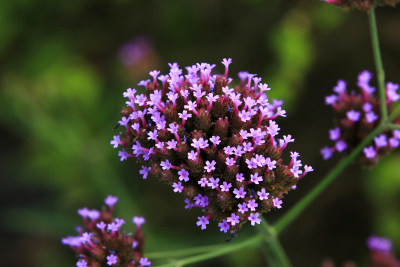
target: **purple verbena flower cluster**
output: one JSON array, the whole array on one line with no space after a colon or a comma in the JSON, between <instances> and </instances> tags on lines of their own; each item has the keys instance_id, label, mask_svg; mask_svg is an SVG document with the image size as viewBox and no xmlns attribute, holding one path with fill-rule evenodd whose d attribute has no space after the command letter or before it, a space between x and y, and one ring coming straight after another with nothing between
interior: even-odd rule
<instances>
[{"instance_id":1,"label":"purple verbena flower cluster","mask_svg":"<svg viewBox=\"0 0 400 267\"><path fill-rule=\"evenodd\" d=\"M340 7L347 8L356 9L364 11L369 11L373 6L378 5L387 5L394 6L400 2L400 0L321 0L328 3L333 4Z\"/></svg>"},{"instance_id":2,"label":"purple verbena flower cluster","mask_svg":"<svg viewBox=\"0 0 400 267\"><path fill-rule=\"evenodd\" d=\"M266 92L271 89L255 75L244 72L239 72L240 84L231 85L233 79L227 76L232 59L223 59L222 63L225 67L224 75L211 75L215 65L204 63L186 67L186 74L176 63L170 64L170 72L166 75L160 75L160 71L150 71L151 79L139 82L139 86L144 86L146 90L142 93L130 88L122 95L127 99L119 124L126 130L113 137L111 144L114 148L123 147L118 153L122 161L134 156L146 164L139 170L145 180L150 172L172 187L173 192L183 194L185 198L186 208L200 207L205 215L198 217L197 225L202 229L206 229L210 218L217 221L221 231L234 233L249 220L253 226L260 223L260 215L274 208L281 208L283 195L296 187L297 182L308 172L313 171L312 167L302 164L298 153L291 151L291 161L285 166L281 156L288 143L295 141L290 134L278 139L280 128L274 119L287 116L282 107L282 101L268 99Z\"/></svg>"},{"instance_id":3,"label":"purple verbena flower cluster","mask_svg":"<svg viewBox=\"0 0 400 267\"><path fill-rule=\"evenodd\" d=\"M122 219L112 217L114 204L118 201L118 197L108 196L105 200L106 208L101 211L93 209L83 208L78 210L78 214L83 217L83 226L77 226L78 236L69 236L62 239L62 243L69 246L76 253L79 258L76 264L77 267L101 267L105 266L126 267L137 267L152 266L148 258L142 257L144 246L144 235L141 230L141 225L145 223L145 218L135 216L132 220L136 227L136 231L134 235L128 234L119 230L126 222Z\"/></svg>"},{"instance_id":4,"label":"purple verbena flower cluster","mask_svg":"<svg viewBox=\"0 0 400 267\"><path fill-rule=\"evenodd\" d=\"M388 253L391 252L392 248L392 243L390 239L373 235L374 236L370 236L367 241L367 244L370 250L374 250Z\"/></svg>"},{"instance_id":5,"label":"purple verbena flower cluster","mask_svg":"<svg viewBox=\"0 0 400 267\"><path fill-rule=\"evenodd\" d=\"M372 77L372 73L364 71L359 74L357 84L361 91L358 95L355 91L347 92L347 85L345 81L339 80L337 84L333 89L334 94L330 95L325 98L325 103L333 107L335 114L334 122L336 126L329 131L330 140L334 141L334 145L330 147L326 146L320 150L324 159L328 159L332 156L334 152L341 152L352 149L359 145L364 138L369 135L380 122L380 102L378 98L374 96L375 88L369 84ZM364 149L363 153L360 157L360 162L364 165L370 166L376 164L380 156L384 155L394 148L398 147L400 143L400 130L394 130L385 132L374 138L374 143ZM389 81L386 85L386 104L389 111L391 104L399 100L400 96L397 92L400 86ZM397 119L394 123L400 123Z\"/></svg>"},{"instance_id":6,"label":"purple verbena flower cluster","mask_svg":"<svg viewBox=\"0 0 400 267\"><path fill-rule=\"evenodd\" d=\"M367 240L367 244L370 251L370 266L375 267L400 267L400 261L393 255L392 250L392 243L390 239L382 237L377 236L373 235L375 236L370 236Z\"/></svg>"}]
</instances>

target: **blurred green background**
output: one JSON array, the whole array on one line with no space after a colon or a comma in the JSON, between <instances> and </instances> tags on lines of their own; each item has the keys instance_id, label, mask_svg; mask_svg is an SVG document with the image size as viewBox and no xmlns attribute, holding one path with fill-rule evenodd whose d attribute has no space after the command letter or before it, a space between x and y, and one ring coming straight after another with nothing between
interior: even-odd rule
<instances>
[{"instance_id":1,"label":"blurred green background","mask_svg":"<svg viewBox=\"0 0 400 267\"><path fill-rule=\"evenodd\" d=\"M313 187L334 164L338 157L327 162L321 160L318 150L328 142L328 129L332 127L331 110L324 105L324 99L339 78L346 79L354 89L358 73L365 69L374 70L366 15L360 12L345 12L320 1L297 0L177 1L82 0L78 1L22 0L18 1L0 1L0 177L0 237L1 266L75 266L76 260L69 248L60 243L62 237L74 234L74 226L81 222L76 210L81 207L99 208L108 194L118 195L120 200L116 207L117 216L130 220L133 215L146 216L147 253L223 242L226 238L213 223L206 232L195 225L200 210L184 211L183 199L153 177L142 180L134 160L121 162L110 144L123 102L122 92L148 77L148 72L156 68L166 73L169 62L178 62L182 67L199 62L216 63L218 72L224 71L220 61L225 57L232 57L231 75L243 70L258 74L272 87L271 96L284 99L288 117L279 121L282 134L292 134L297 140L289 149L300 152L302 161L313 166L316 171L308 176L284 200L285 208L265 216L273 222ZM345 260L353 260L361 266L366 264L368 253L365 243L370 233L386 236L393 240L397 254L400 250L400 154L396 152L385 158L373 170L362 170L356 165L349 168L282 234L281 239L294 266L319 266L324 259L331 258L339 267ZM381 8L377 12L384 63L388 80L400 83L400 8ZM261 250L245 250L234 254L201 263L194 266L267 266ZM249 226L239 232L239 238L253 234ZM124 229L133 230L128 224Z\"/></svg>"}]
</instances>

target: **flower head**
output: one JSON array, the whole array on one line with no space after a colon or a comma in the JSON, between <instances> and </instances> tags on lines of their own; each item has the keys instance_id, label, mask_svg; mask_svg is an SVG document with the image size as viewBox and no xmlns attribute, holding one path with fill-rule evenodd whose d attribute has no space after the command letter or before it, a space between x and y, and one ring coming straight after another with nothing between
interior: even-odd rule
<instances>
[{"instance_id":1,"label":"flower head","mask_svg":"<svg viewBox=\"0 0 400 267\"><path fill-rule=\"evenodd\" d=\"M400 2L399 0L356 0L358 1L352 0L321 0L328 3L333 4L337 6L342 7L347 9L351 8L352 9L356 9L368 12L374 5L388 5L393 6Z\"/></svg>"},{"instance_id":2,"label":"flower head","mask_svg":"<svg viewBox=\"0 0 400 267\"><path fill-rule=\"evenodd\" d=\"M286 117L286 111L282 109L283 102L275 99L269 99L266 94L271 88L254 74L243 72L238 74L240 80L235 84L228 74L232 59L223 59L221 68L223 75L212 75L215 65L201 63L181 69L176 63L170 65L170 72L166 75L161 75L158 70L150 73L151 79L141 83L147 89L138 101L130 102L123 108L120 123L122 132L114 137L111 145L122 148L120 155L123 160L133 157L144 163L140 173L145 179L149 175L159 176L174 192L184 195L186 208L199 207L203 213L196 224L203 229L213 220L217 221L222 232L234 232L238 230L248 221L254 226L258 221L257 216L280 207L281 200L311 168L305 169L298 158L286 163L282 158L285 148L294 141L291 134L280 137L281 130L277 120ZM159 81L162 76L164 81Z\"/></svg>"},{"instance_id":3,"label":"flower head","mask_svg":"<svg viewBox=\"0 0 400 267\"><path fill-rule=\"evenodd\" d=\"M365 137L369 135L380 122L380 101L374 94L374 88L369 84L373 74L367 71L363 71L359 75L357 84L360 90L358 94L353 91L350 95L347 92L345 81L339 81L338 85L333 88L335 101L330 103L335 113L335 128L329 131L330 140L336 142L331 147L327 146L320 150L324 159L328 159L336 152L352 151L356 146L360 144ZM389 131L389 130L375 137L373 143L363 149L363 153L359 158L361 165L371 166L378 162L379 157L387 153L392 149L398 146L400 140L400 136L396 136L396 131ZM398 85L390 82L386 84L387 108L390 111L391 103L398 100L397 93ZM395 120L395 124L399 120Z\"/></svg>"},{"instance_id":4,"label":"flower head","mask_svg":"<svg viewBox=\"0 0 400 267\"><path fill-rule=\"evenodd\" d=\"M393 255L392 250L392 242L390 239L383 237L372 235L374 236L370 236L367 240L367 245L370 251L370 262L369 266L400 266L400 261Z\"/></svg>"},{"instance_id":5,"label":"flower head","mask_svg":"<svg viewBox=\"0 0 400 267\"><path fill-rule=\"evenodd\" d=\"M116 196L109 196L104 200L107 207L100 212L96 210L90 210L86 208L80 209L78 213L83 214L83 226L78 228L78 236L70 236L62 239L62 243L71 247L79 259L76 264L77 267L98 266L127 266L131 267L150 266L150 262L146 257L144 263L139 262L143 259L144 235L139 226L146 220L142 217L134 217L133 221L137 226L134 235L120 231L121 226L125 224L125 220L118 218L113 218L113 207L118 199ZM87 220L87 214L91 211L97 211L98 215L91 220Z\"/></svg>"}]
</instances>

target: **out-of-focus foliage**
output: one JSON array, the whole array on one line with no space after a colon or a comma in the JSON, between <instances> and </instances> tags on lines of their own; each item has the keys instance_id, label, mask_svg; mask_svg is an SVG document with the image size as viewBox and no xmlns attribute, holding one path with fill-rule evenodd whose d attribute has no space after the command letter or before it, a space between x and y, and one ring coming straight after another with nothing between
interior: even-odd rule
<instances>
[{"instance_id":1,"label":"out-of-focus foliage","mask_svg":"<svg viewBox=\"0 0 400 267\"><path fill-rule=\"evenodd\" d=\"M23 0L19 1L0 1L0 150L1 240L2 266L73 266L75 262L69 249L61 245L60 238L73 233L74 225L80 221L75 209L85 206L98 206L107 194L119 195L120 200L116 213L127 221L134 215L144 215L148 222L144 227L148 252L181 248L222 242L227 237L212 229L202 232L194 224L199 213L184 210L182 200L162 184L150 177L144 182L132 161L121 164L110 143L123 101L122 93L128 87L134 87L152 69L166 70L168 62L177 62L182 66L202 61L217 63L219 72L224 69L219 63L223 57L231 57L234 61L232 73L244 70L259 74L273 89L274 97L284 99L288 117L282 126L293 134L297 144L290 149L301 152L304 160L314 166L314 175L299 183L298 190L287 197L286 207L290 206L310 189L334 163L321 161L318 150L327 142L327 129L331 126L330 110L323 105L323 98L339 78L350 80L362 69L373 69L366 15L358 12L347 13L319 1L227 1L185 1L125 1L77 1ZM295 266L316 266L327 256L338 262L348 259L362 260L368 253L363 248L367 236L374 232L391 237L399 250L398 214L399 208L395 203L400 190L396 176L397 156L389 156L368 175L355 168L349 170L283 234L282 241ZM398 9L386 8L377 12L381 32L383 53L388 79L398 83L400 48L398 37L392 30L400 27ZM207 266L264 266L263 252L252 250L207 262ZM126 66L119 60L120 48L142 36L149 41L150 52L135 64ZM251 234L253 229L245 228L239 235L239 239ZM285 208L269 217L271 221L284 212ZM345 246L361 248L350 254Z\"/></svg>"}]
</instances>

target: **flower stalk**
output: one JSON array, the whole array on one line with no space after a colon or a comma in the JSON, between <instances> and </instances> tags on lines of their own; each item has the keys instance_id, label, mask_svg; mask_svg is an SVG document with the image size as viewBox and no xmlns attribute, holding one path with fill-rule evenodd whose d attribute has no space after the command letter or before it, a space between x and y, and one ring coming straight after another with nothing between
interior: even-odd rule
<instances>
[{"instance_id":1,"label":"flower stalk","mask_svg":"<svg viewBox=\"0 0 400 267\"><path fill-rule=\"evenodd\" d=\"M368 15L370 28L371 40L376 69L377 74L378 86L380 97L380 102L382 121L387 121L388 113L386 105L385 81L385 75L381 56L379 44L375 12L375 7L372 7L369 11Z\"/></svg>"}]
</instances>

